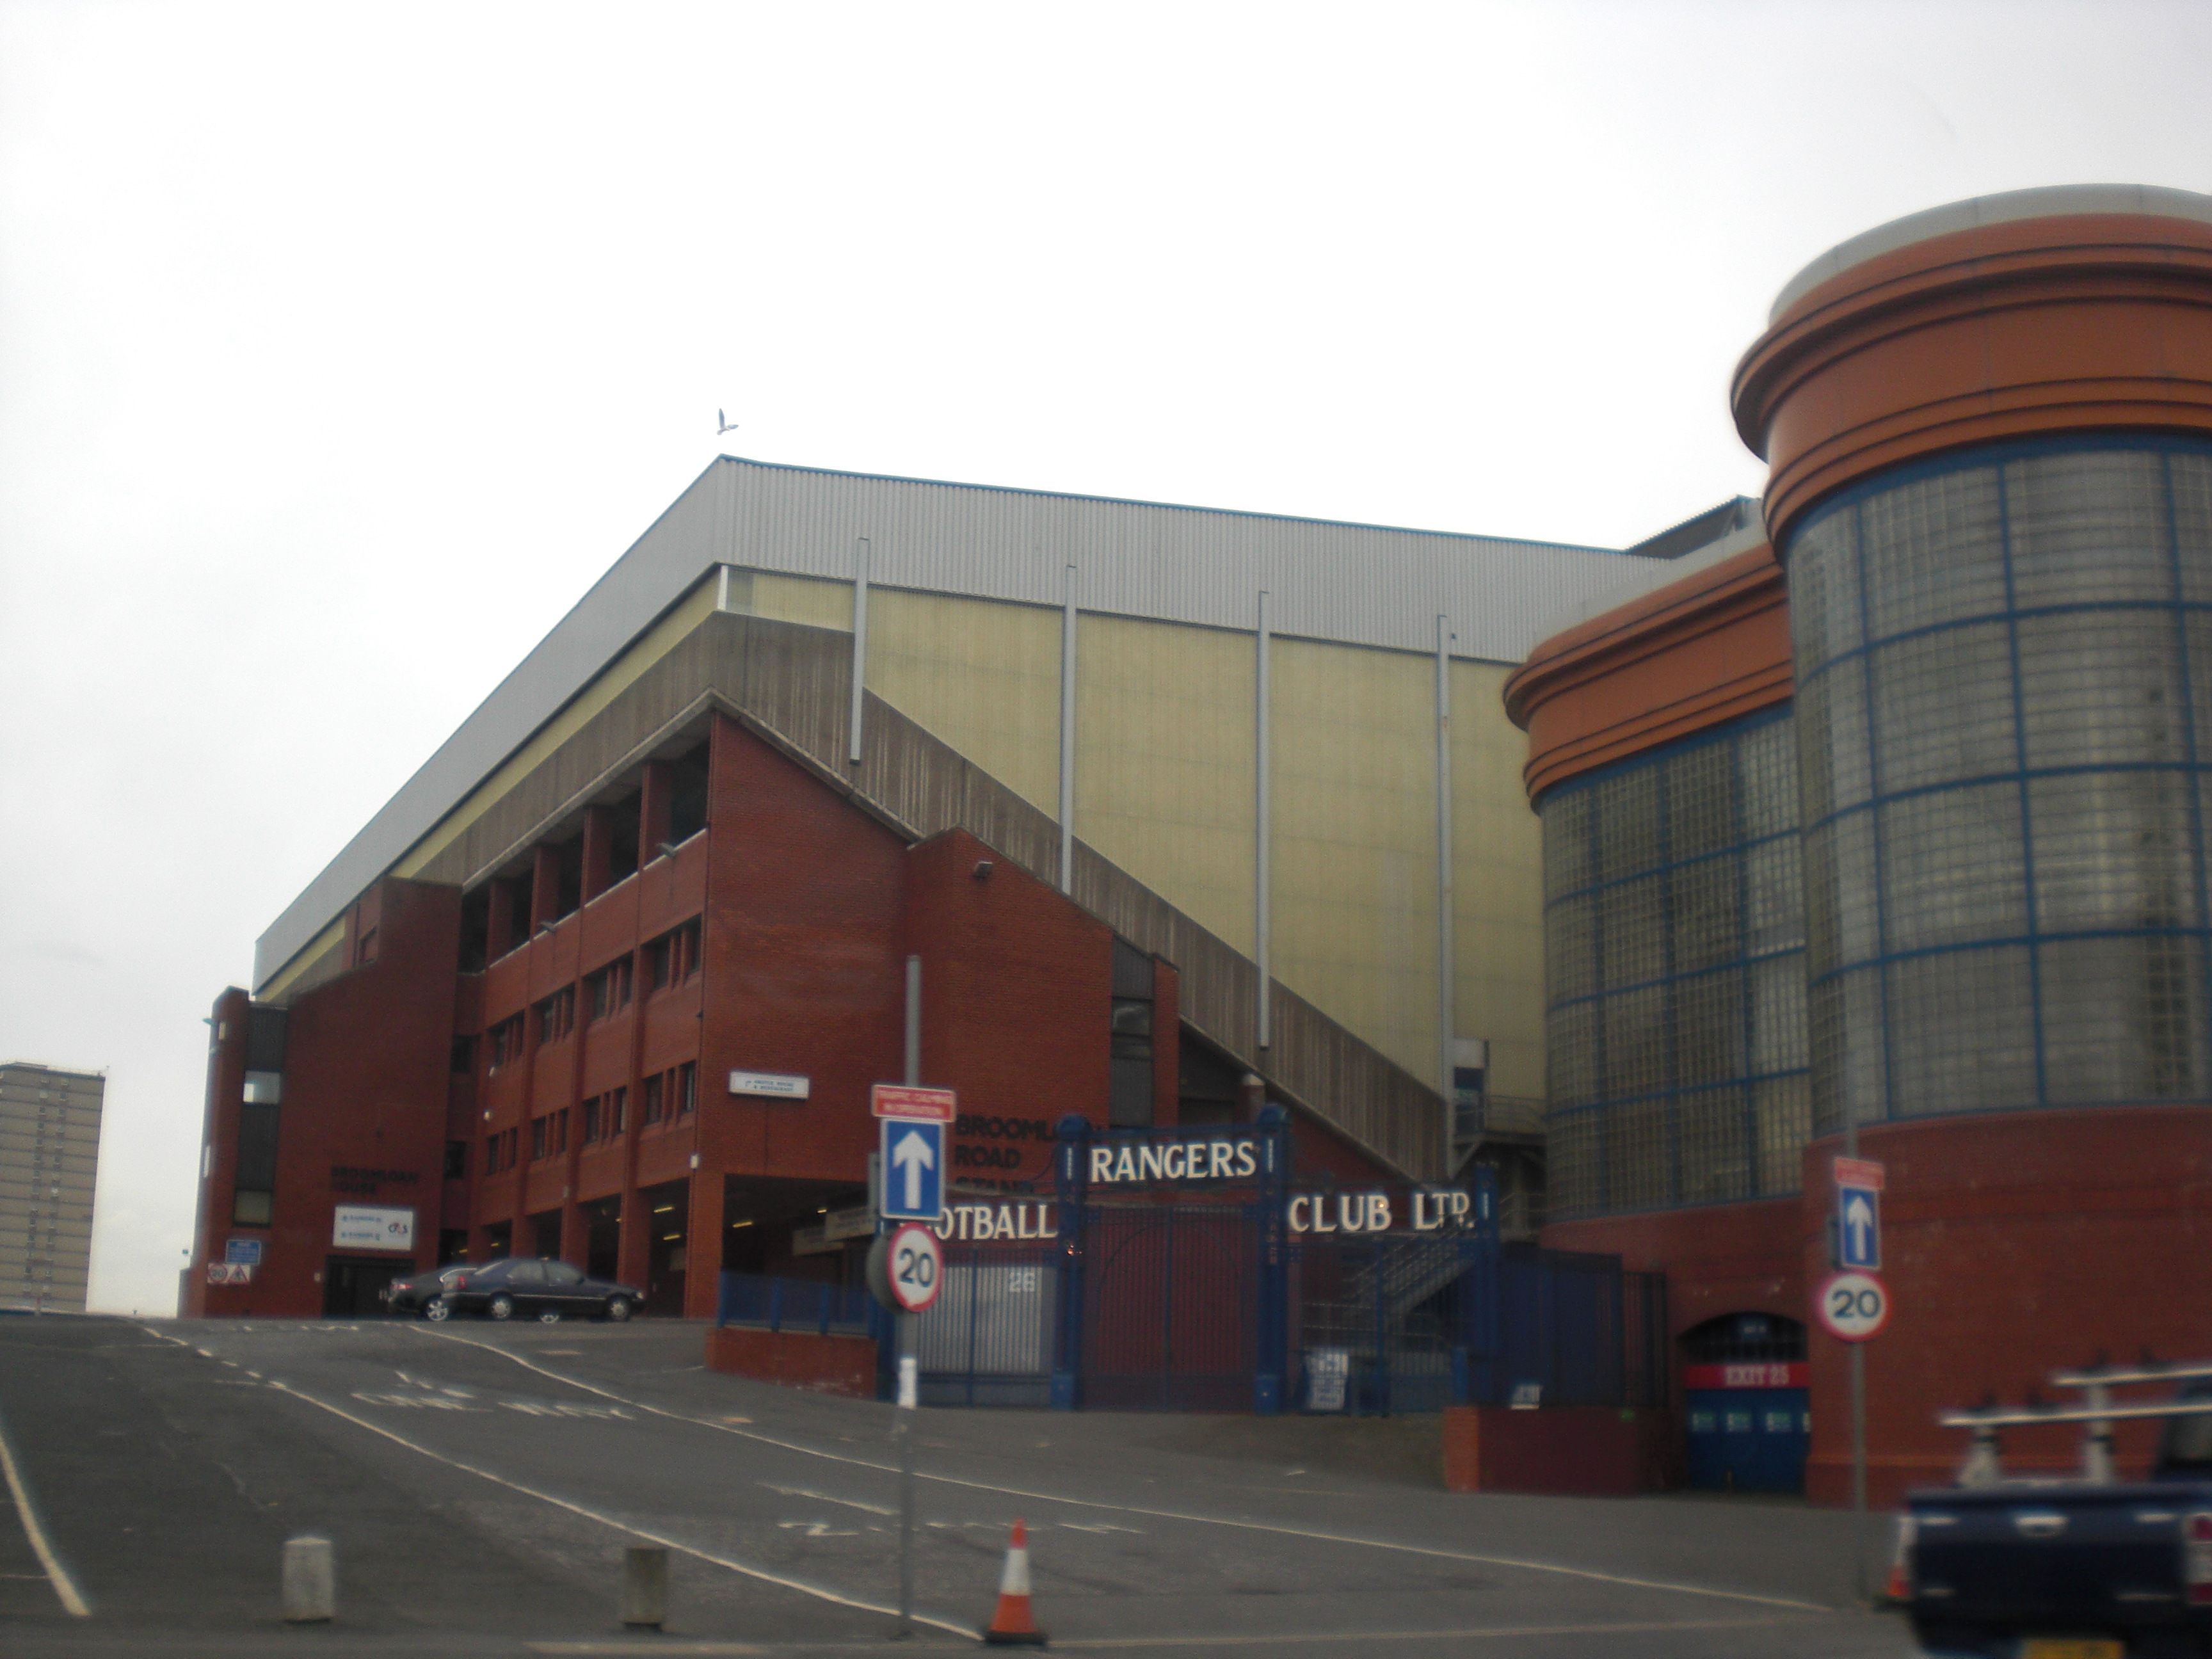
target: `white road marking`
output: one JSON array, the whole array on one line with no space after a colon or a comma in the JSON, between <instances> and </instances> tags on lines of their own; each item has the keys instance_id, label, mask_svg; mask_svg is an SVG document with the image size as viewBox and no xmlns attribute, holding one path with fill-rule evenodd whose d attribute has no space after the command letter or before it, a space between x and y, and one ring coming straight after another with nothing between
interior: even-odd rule
<instances>
[{"instance_id":1,"label":"white road marking","mask_svg":"<svg viewBox=\"0 0 2212 1659\"><path fill-rule=\"evenodd\" d=\"M748 1577L836 1604L896 1618L896 1609L713 1553L598 1511L574 1501L512 1480L485 1468L447 1455L280 1381L270 1386L429 1459L579 1516L617 1531ZM915 1611L913 1620L972 1640L980 1640L981 1633L969 1627ZM655 1644L653 1652L669 1651Z\"/></svg>"},{"instance_id":2,"label":"white road marking","mask_svg":"<svg viewBox=\"0 0 2212 1659\"><path fill-rule=\"evenodd\" d=\"M859 1533L854 1530L835 1530L826 1521L783 1521L777 1523L780 1529L805 1528L805 1536L811 1538L837 1537L857 1537Z\"/></svg>"},{"instance_id":3,"label":"white road marking","mask_svg":"<svg viewBox=\"0 0 2212 1659\"><path fill-rule=\"evenodd\" d=\"M898 1512L893 1509L836 1497L811 1489L782 1486L767 1482L760 1482L764 1488L783 1495L805 1498L854 1508L880 1516L895 1516Z\"/></svg>"},{"instance_id":4,"label":"white road marking","mask_svg":"<svg viewBox=\"0 0 2212 1659\"><path fill-rule=\"evenodd\" d=\"M1424 1557L1554 1574L1611 1584L1822 1613L1838 1611L1825 1605L1799 1600L1608 1572L1559 1564L1417 1545L1269 1522L1202 1515L1066 1496L916 1470L916 1478L937 1483L1042 1502L1417 1555ZM442 1331L432 1332L409 1326L424 1335L477 1347L556 1381L653 1414L807 1455L889 1474L898 1473L895 1464L832 1452L776 1437L665 1409L549 1370L495 1345Z\"/></svg>"},{"instance_id":5,"label":"white road marking","mask_svg":"<svg viewBox=\"0 0 2212 1659\"><path fill-rule=\"evenodd\" d=\"M3 1423L0 1425L0 1473L3 1473L21 1524L48 1580L68 1614L76 1617L88 1617L91 1607L51 1542L25 1480Z\"/></svg>"},{"instance_id":6,"label":"white road marking","mask_svg":"<svg viewBox=\"0 0 2212 1659\"><path fill-rule=\"evenodd\" d=\"M1480 1627L1419 1631L1362 1631L1345 1632L1291 1632L1056 1639L1054 1645L1066 1649L1126 1650L1156 1648L1252 1646L1320 1643L1340 1644L1353 1642L1452 1641L1556 1637L1573 1635L1648 1634L1684 1631L1769 1628L1810 1621L1778 1619L1734 1620L1658 1621L1607 1624Z\"/></svg>"}]
</instances>

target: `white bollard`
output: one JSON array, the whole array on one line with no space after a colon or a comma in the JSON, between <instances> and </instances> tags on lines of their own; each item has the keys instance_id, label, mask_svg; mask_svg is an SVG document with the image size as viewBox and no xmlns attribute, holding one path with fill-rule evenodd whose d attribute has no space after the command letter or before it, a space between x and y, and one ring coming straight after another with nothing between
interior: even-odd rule
<instances>
[{"instance_id":1,"label":"white bollard","mask_svg":"<svg viewBox=\"0 0 2212 1659\"><path fill-rule=\"evenodd\" d=\"M284 1546L282 1574L282 1595L284 1620L292 1623L329 1622L335 1618L335 1564L331 1541L325 1537L308 1535L289 1539Z\"/></svg>"},{"instance_id":2,"label":"white bollard","mask_svg":"<svg viewBox=\"0 0 2212 1659\"><path fill-rule=\"evenodd\" d=\"M668 1553L665 1547L637 1547L625 1549L620 1603L620 1621L625 1627L659 1629L665 1621L666 1609Z\"/></svg>"}]
</instances>

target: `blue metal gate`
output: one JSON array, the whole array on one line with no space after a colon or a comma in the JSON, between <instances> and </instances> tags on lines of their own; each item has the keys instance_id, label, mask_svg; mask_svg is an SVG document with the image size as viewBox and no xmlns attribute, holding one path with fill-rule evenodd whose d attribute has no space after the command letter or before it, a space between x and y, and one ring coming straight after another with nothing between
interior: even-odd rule
<instances>
[{"instance_id":1,"label":"blue metal gate","mask_svg":"<svg viewBox=\"0 0 2212 1659\"><path fill-rule=\"evenodd\" d=\"M1663 1404L1668 1369L1662 1277L1623 1273L1618 1257L1572 1255L1501 1243L1491 1173L1478 1168L1463 1189L1291 1188L1287 1115L1271 1105L1255 1125L1158 1133L1098 1129L1079 1116L1062 1119L1054 1149L1054 1194L994 1193L991 1203L953 1201L938 1231L946 1241L944 1287L933 1310L904 1323L927 1404L1274 1412L1284 1409L1382 1413L1432 1410L1450 1403ZM854 1294L724 1275L724 1322L850 1329L861 1313ZM889 1386L894 1321L870 1316Z\"/></svg>"}]
</instances>

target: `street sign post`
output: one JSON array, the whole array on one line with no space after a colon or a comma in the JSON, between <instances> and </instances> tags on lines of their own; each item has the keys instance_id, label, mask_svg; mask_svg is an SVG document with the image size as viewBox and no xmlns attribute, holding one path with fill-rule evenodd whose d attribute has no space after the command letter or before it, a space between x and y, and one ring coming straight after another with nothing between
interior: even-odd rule
<instances>
[{"instance_id":1,"label":"street sign post","mask_svg":"<svg viewBox=\"0 0 2212 1659\"><path fill-rule=\"evenodd\" d=\"M945 1164L943 1122L885 1117L881 1125L880 1142L881 1180L881 1212L885 1219L935 1222L943 1212L943 1177Z\"/></svg>"},{"instance_id":2,"label":"street sign post","mask_svg":"<svg viewBox=\"0 0 2212 1659\"><path fill-rule=\"evenodd\" d=\"M1892 1306L1885 1285L1872 1274L1847 1270L1832 1275L1820 1285L1815 1300L1815 1313L1823 1327L1838 1340L1854 1344L1863 1343L1880 1334L1888 1322Z\"/></svg>"}]
</instances>

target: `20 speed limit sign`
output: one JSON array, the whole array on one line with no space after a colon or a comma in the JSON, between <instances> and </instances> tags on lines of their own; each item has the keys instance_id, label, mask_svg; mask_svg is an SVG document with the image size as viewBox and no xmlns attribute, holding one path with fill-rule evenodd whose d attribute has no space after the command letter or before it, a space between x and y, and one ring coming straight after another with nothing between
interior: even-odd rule
<instances>
[{"instance_id":1,"label":"20 speed limit sign","mask_svg":"<svg viewBox=\"0 0 2212 1659\"><path fill-rule=\"evenodd\" d=\"M942 1249L939 1240L929 1226L911 1223L896 1227L890 1235L887 1263L889 1285L894 1304L903 1312L918 1315L932 1306L941 1291L944 1274Z\"/></svg>"},{"instance_id":2,"label":"20 speed limit sign","mask_svg":"<svg viewBox=\"0 0 2212 1659\"><path fill-rule=\"evenodd\" d=\"M1892 1306L1885 1285L1871 1273L1848 1271L1832 1274L1820 1285L1816 1294L1815 1311L1822 1325L1832 1336L1847 1342L1863 1342L1880 1334L1889 1319Z\"/></svg>"}]
</instances>

